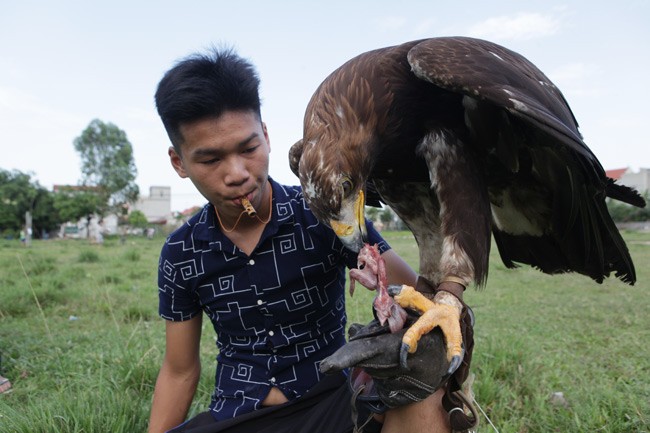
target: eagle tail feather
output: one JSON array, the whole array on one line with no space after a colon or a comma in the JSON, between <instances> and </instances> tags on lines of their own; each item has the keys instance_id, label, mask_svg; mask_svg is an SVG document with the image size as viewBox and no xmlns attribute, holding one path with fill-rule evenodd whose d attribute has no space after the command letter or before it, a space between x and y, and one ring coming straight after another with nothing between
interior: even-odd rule
<instances>
[{"instance_id":1,"label":"eagle tail feather","mask_svg":"<svg viewBox=\"0 0 650 433\"><path fill-rule=\"evenodd\" d=\"M646 200L640 195L638 191L633 188L623 185L617 184L615 180L607 177L606 193L607 197L629 204L636 207L643 208L646 206Z\"/></svg>"}]
</instances>

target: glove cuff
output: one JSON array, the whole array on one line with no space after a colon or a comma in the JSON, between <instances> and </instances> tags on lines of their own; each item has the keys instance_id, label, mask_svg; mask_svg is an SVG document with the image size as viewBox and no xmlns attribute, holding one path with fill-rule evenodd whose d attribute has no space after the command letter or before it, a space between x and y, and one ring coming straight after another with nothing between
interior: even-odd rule
<instances>
[{"instance_id":1,"label":"glove cuff","mask_svg":"<svg viewBox=\"0 0 650 433\"><path fill-rule=\"evenodd\" d=\"M362 368L356 367L351 367L348 379L348 384L351 394L351 410L352 420L355 426L354 433L380 433L382 424L374 419L374 414L384 414L389 408L380 398L375 387L372 379Z\"/></svg>"},{"instance_id":2,"label":"glove cuff","mask_svg":"<svg viewBox=\"0 0 650 433\"><path fill-rule=\"evenodd\" d=\"M369 414L384 414L389 408L380 398L372 378L360 367L352 367L349 374L348 383L352 396L352 403L353 411L357 411L357 416L352 416L358 420L365 420Z\"/></svg>"}]
</instances>

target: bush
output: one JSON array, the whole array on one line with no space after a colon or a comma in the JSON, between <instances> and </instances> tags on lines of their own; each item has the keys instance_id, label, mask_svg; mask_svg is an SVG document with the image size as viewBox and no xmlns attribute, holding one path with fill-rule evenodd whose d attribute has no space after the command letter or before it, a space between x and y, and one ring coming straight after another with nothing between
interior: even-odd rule
<instances>
[{"instance_id":1,"label":"bush","mask_svg":"<svg viewBox=\"0 0 650 433\"><path fill-rule=\"evenodd\" d=\"M79 262L84 263L94 263L99 262L99 256L96 251L90 250L82 250L79 255L78 260Z\"/></svg>"},{"instance_id":2,"label":"bush","mask_svg":"<svg viewBox=\"0 0 650 433\"><path fill-rule=\"evenodd\" d=\"M612 218L616 222L635 222L650 221L650 206L647 205L650 201L650 196L647 192L643 195L646 201L646 207L640 208L616 201L608 199L607 204L608 210Z\"/></svg>"}]
</instances>

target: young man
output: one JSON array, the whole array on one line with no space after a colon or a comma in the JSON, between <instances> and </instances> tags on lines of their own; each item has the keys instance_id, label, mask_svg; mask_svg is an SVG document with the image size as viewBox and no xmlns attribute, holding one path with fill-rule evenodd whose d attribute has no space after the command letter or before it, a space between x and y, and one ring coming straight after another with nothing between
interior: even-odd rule
<instances>
[{"instance_id":1,"label":"young man","mask_svg":"<svg viewBox=\"0 0 650 433\"><path fill-rule=\"evenodd\" d=\"M163 77L156 92L156 106L172 143L168 151L172 166L179 176L190 179L209 204L169 237L162 250L159 265L159 313L166 321L166 350L154 393L149 433L176 432L352 432L351 395L344 375L322 375L318 364L345 343L345 269L356 266L356 256L344 248L331 229L319 223L307 207L299 187L279 185L268 175L270 143L266 125L262 122L258 90L259 80L251 64L227 50L189 57L178 64ZM382 425L373 419L363 431L406 432L448 431L446 416L440 406L440 392L422 401L386 412ZM204 311L217 334L218 359L214 392L209 410L184 423L200 376L199 345ZM369 224L369 242L379 244L391 283L415 285L417 276ZM249 215L243 207L249 203L256 210Z\"/></svg>"}]
</instances>

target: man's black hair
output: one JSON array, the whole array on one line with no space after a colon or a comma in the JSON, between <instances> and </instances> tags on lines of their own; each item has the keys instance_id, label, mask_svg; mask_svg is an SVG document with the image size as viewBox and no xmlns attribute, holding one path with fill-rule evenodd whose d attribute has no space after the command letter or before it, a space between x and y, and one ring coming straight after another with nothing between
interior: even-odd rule
<instances>
[{"instance_id":1,"label":"man's black hair","mask_svg":"<svg viewBox=\"0 0 650 433\"><path fill-rule=\"evenodd\" d=\"M166 73L159 83L155 96L156 107L171 141L179 154L183 139L180 129L182 124L209 118L219 117L225 111L253 111L261 119L261 105L259 95L259 78L252 64L236 54L232 48L220 50L215 48L206 54L194 54L182 60Z\"/></svg>"}]
</instances>

